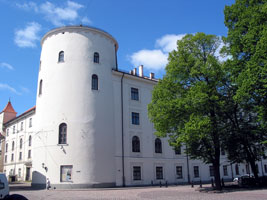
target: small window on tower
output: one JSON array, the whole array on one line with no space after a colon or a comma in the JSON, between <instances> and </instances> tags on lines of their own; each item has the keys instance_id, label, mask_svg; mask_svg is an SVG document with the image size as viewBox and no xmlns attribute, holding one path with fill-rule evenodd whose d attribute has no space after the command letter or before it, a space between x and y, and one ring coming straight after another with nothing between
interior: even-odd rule
<instances>
[{"instance_id":1,"label":"small window on tower","mask_svg":"<svg viewBox=\"0 0 267 200\"><path fill-rule=\"evenodd\" d=\"M61 62L64 62L64 51L60 51L59 53L58 60L59 64Z\"/></svg>"},{"instance_id":2,"label":"small window on tower","mask_svg":"<svg viewBox=\"0 0 267 200\"><path fill-rule=\"evenodd\" d=\"M59 144L67 144L67 125L66 123L62 123L61 125L60 123L59 130Z\"/></svg>"},{"instance_id":3,"label":"small window on tower","mask_svg":"<svg viewBox=\"0 0 267 200\"><path fill-rule=\"evenodd\" d=\"M93 74L92 77L92 90L98 90L98 76L95 74Z\"/></svg>"},{"instance_id":4,"label":"small window on tower","mask_svg":"<svg viewBox=\"0 0 267 200\"><path fill-rule=\"evenodd\" d=\"M99 54L100 53L96 52L94 54L94 63L99 63Z\"/></svg>"}]
</instances>

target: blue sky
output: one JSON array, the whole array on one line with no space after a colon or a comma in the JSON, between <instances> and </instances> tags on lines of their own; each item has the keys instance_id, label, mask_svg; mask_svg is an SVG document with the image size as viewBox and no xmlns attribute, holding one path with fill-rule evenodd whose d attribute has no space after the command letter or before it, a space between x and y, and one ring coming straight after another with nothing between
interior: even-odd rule
<instances>
[{"instance_id":1,"label":"blue sky","mask_svg":"<svg viewBox=\"0 0 267 200\"><path fill-rule=\"evenodd\" d=\"M42 0L29 1L19 0L0 0L0 23L1 27L0 48L0 112L4 107L10 98L15 110L20 114L35 105L40 53L41 52L40 41L43 35L53 28L66 25L80 25L80 24L92 26L102 29L110 33L119 42L118 59L119 69L127 71L143 63L145 75L147 75L151 72L155 72L156 77L161 77L164 73L164 67L167 62L168 53L176 47L176 40L181 39L184 34L191 33L201 32L223 36L227 35L227 29L224 25L224 16L223 12L225 5L230 5L234 3L234 0L144 0L75 0L68 1L62 0L53 0L48 1Z\"/></svg>"}]
</instances>

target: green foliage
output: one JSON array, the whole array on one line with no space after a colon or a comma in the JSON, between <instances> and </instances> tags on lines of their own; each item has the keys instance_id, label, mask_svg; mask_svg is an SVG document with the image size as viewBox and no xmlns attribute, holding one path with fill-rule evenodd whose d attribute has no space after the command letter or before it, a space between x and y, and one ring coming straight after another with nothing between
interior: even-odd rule
<instances>
[{"instance_id":1,"label":"green foliage","mask_svg":"<svg viewBox=\"0 0 267 200\"><path fill-rule=\"evenodd\" d=\"M258 113L258 118L263 126L266 126L267 116L267 42L267 0L236 0L236 3L230 6L225 6L225 24L228 28L228 36L224 39L228 46L228 54L232 56L233 59L229 61L230 68L233 75L233 80L237 83L238 87L237 93L234 99L240 102L246 101L250 103L254 103L254 112Z\"/></svg>"},{"instance_id":2,"label":"green foliage","mask_svg":"<svg viewBox=\"0 0 267 200\"><path fill-rule=\"evenodd\" d=\"M166 74L164 77L153 90L152 102L148 105L149 116L155 127L157 135L163 137L169 136L170 140L170 144L175 146L183 144L187 144L187 150L191 158L196 158L201 159L207 163L213 163L215 159L215 149L220 149L219 135L223 133L223 129L220 129L219 115L222 103L221 100L222 95L220 92L221 88L224 84L222 81L224 77L224 72L221 64L216 57L215 53L219 45L219 38L213 35L206 35L203 33L198 33L195 35L186 35L182 40L178 41L178 50L170 53L169 58L169 62L166 68Z\"/></svg>"}]
</instances>

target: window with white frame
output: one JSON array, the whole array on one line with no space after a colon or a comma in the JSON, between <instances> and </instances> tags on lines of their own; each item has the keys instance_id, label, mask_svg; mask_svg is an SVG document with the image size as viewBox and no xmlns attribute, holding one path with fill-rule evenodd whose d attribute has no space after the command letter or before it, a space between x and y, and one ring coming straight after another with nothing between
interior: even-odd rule
<instances>
[{"instance_id":1,"label":"window with white frame","mask_svg":"<svg viewBox=\"0 0 267 200\"><path fill-rule=\"evenodd\" d=\"M15 134L15 126L13 126L13 134Z\"/></svg>"},{"instance_id":2,"label":"window with white frame","mask_svg":"<svg viewBox=\"0 0 267 200\"><path fill-rule=\"evenodd\" d=\"M9 129L7 129L6 134L6 136L9 136Z\"/></svg>"},{"instance_id":3,"label":"window with white frame","mask_svg":"<svg viewBox=\"0 0 267 200\"><path fill-rule=\"evenodd\" d=\"M72 180L72 170L73 166L71 165L62 165L64 166L60 166L60 181L63 182L71 182Z\"/></svg>"},{"instance_id":4,"label":"window with white frame","mask_svg":"<svg viewBox=\"0 0 267 200\"><path fill-rule=\"evenodd\" d=\"M58 57L58 62L61 63L59 62L64 62L64 51L60 51Z\"/></svg>"},{"instance_id":5,"label":"window with white frame","mask_svg":"<svg viewBox=\"0 0 267 200\"><path fill-rule=\"evenodd\" d=\"M266 165L265 163L264 168L265 173L267 173L267 163Z\"/></svg>"},{"instance_id":6,"label":"window with white frame","mask_svg":"<svg viewBox=\"0 0 267 200\"><path fill-rule=\"evenodd\" d=\"M223 172L224 176L228 176L228 172L227 165L223 165Z\"/></svg>"},{"instance_id":7,"label":"window with white frame","mask_svg":"<svg viewBox=\"0 0 267 200\"><path fill-rule=\"evenodd\" d=\"M61 123L59 127L59 140L58 144L67 144L67 124L65 123Z\"/></svg>"},{"instance_id":8,"label":"window with white frame","mask_svg":"<svg viewBox=\"0 0 267 200\"><path fill-rule=\"evenodd\" d=\"M139 93L138 88L131 88L131 100L135 100L138 101L139 99Z\"/></svg>"},{"instance_id":9,"label":"window with white frame","mask_svg":"<svg viewBox=\"0 0 267 200\"><path fill-rule=\"evenodd\" d=\"M15 142L13 140L12 142L12 151L14 151L15 146Z\"/></svg>"},{"instance_id":10,"label":"window with white frame","mask_svg":"<svg viewBox=\"0 0 267 200\"><path fill-rule=\"evenodd\" d=\"M32 136L30 134L28 144L30 147L32 144Z\"/></svg>"},{"instance_id":11,"label":"window with white frame","mask_svg":"<svg viewBox=\"0 0 267 200\"><path fill-rule=\"evenodd\" d=\"M8 152L8 143L6 143L6 147L5 152Z\"/></svg>"},{"instance_id":12,"label":"window with white frame","mask_svg":"<svg viewBox=\"0 0 267 200\"><path fill-rule=\"evenodd\" d=\"M138 136L133 136L132 141L132 152L140 152L140 140Z\"/></svg>"},{"instance_id":13,"label":"window with white frame","mask_svg":"<svg viewBox=\"0 0 267 200\"><path fill-rule=\"evenodd\" d=\"M183 179L183 175L182 166L176 166L176 171L177 179Z\"/></svg>"},{"instance_id":14,"label":"window with white frame","mask_svg":"<svg viewBox=\"0 0 267 200\"><path fill-rule=\"evenodd\" d=\"M20 149L22 149L23 143L23 139L21 137L20 139Z\"/></svg>"},{"instance_id":15,"label":"window with white frame","mask_svg":"<svg viewBox=\"0 0 267 200\"><path fill-rule=\"evenodd\" d=\"M132 112L132 124L135 125L139 125L140 123L139 117L139 113L135 112Z\"/></svg>"},{"instance_id":16,"label":"window with white frame","mask_svg":"<svg viewBox=\"0 0 267 200\"><path fill-rule=\"evenodd\" d=\"M193 168L194 172L194 176L195 178L199 178L199 166L194 166Z\"/></svg>"},{"instance_id":17,"label":"window with white frame","mask_svg":"<svg viewBox=\"0 0 267 200\"><path fill-rule=\"evenodd\" d=\"M28 150L28 159L32 158L31 157L31 150Z\"/></svg>"},{"instance_id":18,"label":"window with white frame","mask_svg":"<svg viewBox=\"0 0 267 200\"><path fill-rule=\"evenodd\" d=\"M22 160L22 152L19 152L19 160Z\"/></svg>"},{"instance_id":19,"label":"window with white frame","mask_svg":"<svg viewBox=\"0 0 267 200\"><path fill-rule=\"evenodd\" d=\"M21 123L21 130L22 132L23 128L24 123L22 121Z\"/></svg>"},{"instance_id":20,"label":"window with white frame","mask_svg":"<svg viewBox=\"0 0 267 200\"><path fill-rule=\"evenodd\" d=\"M29 121L29 127L32 127L32 118L30 118Z\"/></svg>"},{"instance_id":21,"label":"window with white frame","mask_svg":"<svg viewBox=\"0 0 267 200\"><path fill-rule=\"evenodd\" d=\"M141 180L141 166L133 166L133 180Z\"/></svg>"},{"instance_id":22,"label":"window with white frame","mask_svg":"<svg viewBox=\"0 0 267 200\"><path fill-rule=\"evenodd\" d=\"M156 138L155 141L155 153L162 153L162 143L160 139L158 138Z\"/></svg>"},{"instance_id":23,"label":"window with white frame","mask_svg":"<svg viewBox=\"0 0 267 200\"><path fill-rule=\"evenodd\" d=\"M7 155L5 155L5 163L7 163Z\"/></svg>"},{"instance_id":24,"label":"window with white frame","mask_svg":"<svg viewBox=\"0 0 267 200\"><path fill-rule=\"evenodd\" d=\"M161 166L156 166L156 179L158 180L162 180L163 178L163 167Z\"/></svg>"},{"instance_id":25,"label":"window with white frame","mask_svg":"<svg viewBox=\"0 0 267 200\"><path fill-rule=\"evenodd\" d=\"M12 152L11 157L11 162L14 161L14 154Z\"/></svg>"},{"instance_id":26,"label":"window with white frame","mask_svg":"<svg viewBox=\"0 0 267 200\"><path fill-rule=\"evenodd\" d=\"M239 175L239 167L237 163L235 166L235 169L236 175Z\"/></svg>"},{"instance_id":27,"label":"window with white frame","mask_svg":"<svg viewBox=\"0 0 267 200\"><path fill-rule=\"evenodd\" d=\"M214 175L214 167L213 166L209 166L209 169L210 177L213 177Z\"/></svg>"}]
</instances>

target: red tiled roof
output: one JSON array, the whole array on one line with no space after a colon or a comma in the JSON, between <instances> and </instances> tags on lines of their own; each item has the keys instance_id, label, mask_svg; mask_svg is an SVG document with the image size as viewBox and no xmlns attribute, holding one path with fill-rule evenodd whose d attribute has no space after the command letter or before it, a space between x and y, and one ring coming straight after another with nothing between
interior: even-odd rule
<instances>
[{"instance_id":1,"label":"red tiled roof","mask_svg":"<svg viewBox=\"0 0 267 200\"><path fill-rule=\"evenodd\" d=\"M4 108L2 112L16 113L16 112L13 107L10 101L9 101L5 108Z\"/></svg>"}]
</instances>

